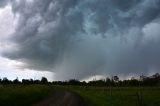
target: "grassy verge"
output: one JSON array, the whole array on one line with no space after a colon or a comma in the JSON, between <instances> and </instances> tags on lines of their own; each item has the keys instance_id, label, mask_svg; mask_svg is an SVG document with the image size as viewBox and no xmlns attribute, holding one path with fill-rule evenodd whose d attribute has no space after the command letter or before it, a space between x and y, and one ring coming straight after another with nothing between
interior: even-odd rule
<instances>
[{"instance_id":1,"label":"grassy verge","mask_svg":"<svg viewBox=\"0 0 160 106\"><path fill-rule=\"evenodd\" d=\"M41 85L14 85L16 86L12 85L9 85L5 86L1 86L0 89L0 106L26 106L30 105L36 101L37 101L44 98L44 97L48 96L50 92L50 88L49 86Z\"/></svg>"},{"instance_id":2,"label":"grassy verge","mask_svg":"<svg viewBox=\"0 0 160 106\"><path fill-rule=\"evenodd\" d=\"M113 87L112 88L106 87L90 87L72 86L65 86L65 88L72 90L72 91L77 93L81 96L88 102L89 102L91 106L160 106L160 88L156 87L155 88L151 87L138 88L138 87L124 87L119 88Z\"/></svg>"}]
</instances>

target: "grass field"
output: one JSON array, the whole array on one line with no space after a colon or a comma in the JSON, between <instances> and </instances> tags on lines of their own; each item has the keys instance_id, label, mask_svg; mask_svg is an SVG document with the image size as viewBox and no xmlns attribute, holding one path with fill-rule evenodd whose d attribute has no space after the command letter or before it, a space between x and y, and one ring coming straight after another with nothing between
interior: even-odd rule
<instances>
[{"instance_id":1,"label":"grass field","mask_svg":"<svg viewBox=\"0 0 160 106\"><path fill-rule=\"evenodd\" d=\"M49 86L41 85L8 85L4 86L1 86L0 89L0 106L27 106L35 102L40 100L49 95L50 91L50 87Z\"/></svg>"},{"instance_id":2,"label":"grass field","mask_svg":"<svg viewBox=\"0 0 160 106\"><path fill-rule=\"evenodd\" d=\"M76 86L51 86L53 87L46 85L7 85L5 86L0 86L0 106L28 106L50 95L52 90L50 89L58 88L56 89L61 88L68 89L78 94L84 98L86 102L90 104L92 106L160 106L160 87L96 87Z\"/></svg>"},{"instance_id":3,"label":"grass field","mask_svg":"<svg viewBox=\"0 0 160 106\"><path fill-rule=\"evenodd\" d=\"M160 88L156 87L140 87L142 88L134 87L123 87L119 88L115 87L110 88L108 87L93 87L69 86L65 86L65 88L69 89L77 93L82 96L85 100L87 102L92 106L160 106Z\"/></svg>"}]
</instances>

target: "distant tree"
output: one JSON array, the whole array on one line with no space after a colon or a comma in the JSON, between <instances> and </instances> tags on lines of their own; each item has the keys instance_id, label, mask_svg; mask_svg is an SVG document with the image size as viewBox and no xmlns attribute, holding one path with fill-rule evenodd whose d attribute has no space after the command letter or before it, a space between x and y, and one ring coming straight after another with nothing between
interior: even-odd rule
<instances>
[{"instance_id":1,"label":"distant tree","mask_svg":"<svg viewBox=\"0 0 160 106\"><path fill-rule=\"evenodd\" d=\"M7 77L4 77L2 81L3 83L4 84L8 84L12 82L8 80Z\"/></svg>"},{"instance_id":2,"label":"distant tree","mask_svg":"<svg viewBox=\"0 0 160 106\"><path fill-rule=\"evenodd\" d=\"M32 84L34 83L34 80L32 78L29 80L31 85Z\"/></svg>"},{"instance_id":3,"label":"distant tree","mask_svg":"<svg viewBox=\"0 0 160 106\"><path fill-rule=\"evenodd\" d=\"M119 77L117 76L113 76L112 78L114 82L118 82L119 81Z\"/></svg>"},{"instance_id":4,"label":"distant tree","mask_svg":"<svg viewBox=\"0 0 160 106\"><path fill-rule=\"evenodd\" d=\"M42 77L41 82L43 84L47 84L48 82L48 81L46 77Z\"/></svg>"},{"instance_id":5,"label":"distant tree","mask_svg":"<svg viewBox=\"0 0 160 106\"><path fill-rule=\"evenodd\" d=\"M66 81L53 81L52 84L57 85L67 85L69 83Z\"/></svg>"},{"instance_id":6,"label":"distant tree","mask_svg":"<svg viewBox=\"0 0 160 106\"><path fill-rule=\"evenodd\" d=\"M101 79L102 80L96 80L90 81L89 80L88 85L93 86L105 86L106 84L105 80Z\"/></svg>"},{"instance_id":7,"label":"distant tree","mask_svg":"<svg viewBox=\"0 0 160 106\"><path fill-rule=\"evenodd\" d=\"M143 75L140 76L140 81L144 81L147 77Z\"/></svg>"},{"instance_id":8,"label":"distant tree","mask_svg":"<svg viewBox=\"0 0 160 106\"><path fill-rule=\"evenodd\" d=\"M15 80L13 80L14 85L15 84L19 84L21 82L18 80L18 76Z\"/></svg>"},{"instance_id":9,"label":"distant tree","mask_svg":"<svg viewBox=\"0 0 160 106\"><path fill-rule=\"evenodd\" d=\"M155 73L155 74L151 76L154 78L159 79L160 78L160 74L159 73Z\"/></svg>"},{"instance_id":10,"label":"distant tree","mask_svg":"<svg viewBox=\"0 0 160 106\"><path fill-rule=\"evenodd\" d=\"M80 81L75 79L72 79L68 81L68 84L71 85L81 85L81 82Z\"/></svg>"},{"instance_id":11,"label":"distant tree","mask_svg":"<svg viewBox=\"0 0 160 106\"><path fill-rule=\"evenodd\" d=\"M157 73L153 75L154 78L156 83L158 83L156 84L160 86L160 74L158 73Z\"/></svg>"},{"instance_id":12,"label":"distant tree","mask_svg":"<svg viewBox=\"0 0 160 106\"><path fill-rule=\"evenodd\" d=\"M39 80L34 80L34 84L40 84L41 81Z\"/></svg>"},{"instance_id":13,"label":"distant tree","mask_svg":"<svg viewBox=\"0 0 160 106\"><path fill-rule=\"evenodd\" d=\"M106 84L107 86L111 86L111 79L110 78L106 78Z\"/></svg>"},{"instance_id":14,"label":"distant tree","mask_svg":"<svg viewBox=\"0 0 160 106\"><path fill-rule=\"evenodd\" d=\"M34 82L34 80L32 79L22 79L22 84L33 84Z\"/></svg>"},{"instance_id":15,"label":"distant tree","mask_svg":"<svg viewBox=\"0 0 160 106\"><path fill-rule=\"evenodd\" d=\"M139 86L139 81L137 79L133 79L133 78L129 81L129 85L132 86Z\"/></svg>"},{"instance_id":16,"label":"distant tree","mask_svg":"<svg viewBox=\"0 0 160 106\"><path fill-rule=\"evenodd\" d=\"M30 84L30 81L27 79L22 79L22 84Z\"/></svg>"}]
</instances>

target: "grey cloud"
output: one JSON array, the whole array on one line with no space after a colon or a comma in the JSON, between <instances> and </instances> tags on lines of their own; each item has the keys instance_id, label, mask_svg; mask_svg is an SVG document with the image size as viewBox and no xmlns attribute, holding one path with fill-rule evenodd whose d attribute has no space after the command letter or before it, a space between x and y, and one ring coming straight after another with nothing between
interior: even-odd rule
<instances>
[{"instance_id":1,"label":"grey cloud","mask_svg":"<svg viewBox=\"0 0 160 106\"><path fill-rule=\"evenodd\" d=\"M15 32L10 39L9 42L16 44L16 50L11 52L4 52L3 56L26 63L25 64L24 68L29 68L39 70L47 70L55 72L57 75L57 79L67 79L75 77L79 79L98 74L125 74L134 73L138 74L147 73L153 68L158 70L160 61L159 56L160 52L159 47L160 38L156 36L160 33L156 30L152 33L148 34L151 30L149 29L159 29L157 25L160 25L160 0L125 0L121 1L117 0L87 0L83 1L79 0L35 0L31 2L24 0L17 1L13 0L12 5L13 13L17 16L18 22ZM152 26L156 22L157 26Z\"/></svg>"},{"instance_id":2,"label":"grey cloud","mask_svg":"<svg viewBox=\"0 0 160 106\"><path fill-rule=\"evenodd\" d=\"M0 0L0 8L2 8L6 6L8 4L9 0Z\"/></svg>"}]
</instances>

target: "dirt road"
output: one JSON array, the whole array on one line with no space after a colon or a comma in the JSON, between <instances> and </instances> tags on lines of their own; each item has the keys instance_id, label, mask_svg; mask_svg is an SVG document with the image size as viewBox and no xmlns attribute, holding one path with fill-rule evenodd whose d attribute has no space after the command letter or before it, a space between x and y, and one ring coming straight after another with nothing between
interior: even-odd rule
<instances>
[{"instance_id":1,"label":"dirt road","mask_svg":"<svg viewBox=\"0 0 160 106\"><path fill-rule=\"evenodd\" d=\"M53 95L49 97L48 97L41 101L32 105L33 106L88 106L80 96L74 93L67 90L57 89L56 88L53 92Z\"/></svg>"}]
</instances>

